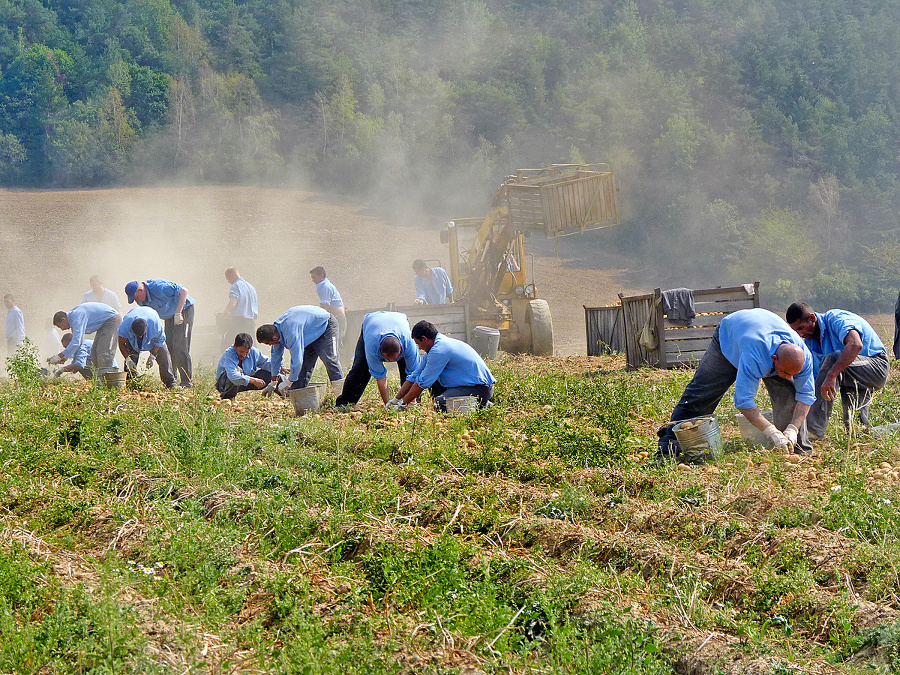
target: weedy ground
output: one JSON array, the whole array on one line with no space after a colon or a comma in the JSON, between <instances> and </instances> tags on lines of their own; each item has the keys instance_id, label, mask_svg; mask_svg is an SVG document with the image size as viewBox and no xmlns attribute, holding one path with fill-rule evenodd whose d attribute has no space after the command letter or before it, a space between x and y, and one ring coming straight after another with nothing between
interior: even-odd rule
<instances>
[{"instance_id":1,"label":"weedy ground","mask_svg":"<svg viewBox=\"0 0 900 675\"><path fill-rule=\"evenodd\" d=\"M878 439L834 425L811 459L753 450L740 441L728 397L718 411L727 446L721 459L701 467L653 463L657 428L669 415L691 372L627 371L621 358L529 358L503 355L492 367L498 378L495 407L471 415L444 417L424 406L399 414L382 411L371 388L356 412L295 417L289 403L242 393L235 403L218 401L208 378L191 391L170 394L141 379L126 391L110 391L73 380L45 382L22 363L10 363L12 378L0 390L0 673L761 673L900 672L900 517L897 512L900 451L897 438ZM897 374L872 407L873 424L895 422L900 408Z\"/></svg>"}]
</instances>

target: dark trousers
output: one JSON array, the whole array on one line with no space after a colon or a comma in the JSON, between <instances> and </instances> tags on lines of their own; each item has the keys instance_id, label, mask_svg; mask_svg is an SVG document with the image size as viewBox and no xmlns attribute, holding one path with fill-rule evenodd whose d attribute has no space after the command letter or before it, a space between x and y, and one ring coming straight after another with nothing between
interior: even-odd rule
<instances>
[{"instance_id":1,"label":"dark trousers","mask_svg":"<svg viewBox=\"0 0 900 675\"><path fill-rule=\"evenodd\" d=\"M837 387L841 396L844 426L848 427L854 410L858 411L860 423L865 427L869 426L868 410L874 391L883 388L887 380L890 367L886 352L872 357L858 356L837 378ZM833 408L833 401L826 401L821 396L821 386L828 372L840 356L841 352L833 352L823 358L815 384L816 400L810 410L807 420L811 432L820 438L824 436Z\"/></svg>"},{"instance_id":2,"label":"dark trousers","mask_svg":"<svg viewBox=\"0 0 900 675\"><path fill-rule=\"evenodd\" d=\"M256 320L230 315L216 314L216 329L220 339L220 350L224 351L234 344L235 336L240 333L248 333L255 341L255 336Z\"/></svg>"},{"instance_id":3,"label":"dark trousers","mask_svg":"<svg viewBox=\"0 0 900 675\"><path fill-rule=\"evenodd\" d=\"M893 354L895 359L900 359L900 293L898 296L895 306L895 330L893 348Z\"/></svg>"},{"instance_id":4,"label":"dark trousers","mask_svg":"<svg viewBox=\"0 0 900 675\"><path fill-rule=\"evenodd\" d=\"M170 389L174 387L176 383L169 352L165 344L163 344L154 356L156 360L160 379L165 386ZM140 353L130 347L130 343L127 343L129 352L127 358L132 358L135 362L139 359ZM126 367L127 379L131 379L131 374Z\"/></svg>"},{"instance_id":5,"label":"dark trousers","mask_svg":"<svg viewBox=\"0 0 900 675\"><path fill-rule=\"evenodd\" d=\"M707 350L701 360L696 371L671 415L671 423L714 413L720 401L736 380L737 370L724 356L720 347L717 329ZM783 431L791 422L796 402L796 391L792 382L773 373L762 380L769 394L773 408L773 420L776 427ZM672 423L658 429L659 445L659 454L667 458L679 455L681 450L672 428ZM805 420L798 432L798 448L811 453L812 449Z\"/></svg>"},{"instance_id":6,"label":"dark trousers","mask_svg":"<svg viewBox=\"0 0 900 675\"><path fill-rule=\"evenodd\" d=\"M300 372L298 378L290 388L295 389L303 388L309 385L317 359L321 359L326 368L330 382L343 379L343 371L339 360L338 351L339 328L337 320L332 314L329 319L324 332L321 336L305 347L302 360Z\"/></svg>"},{"instance_id":7,"label":"dark trousers","mask_svg":"<svg viewBox=\"0 0 900 675\"><path fill-rule=\"evenodd\" d=\"M475 385L465 385L449 387L445 387L436 381L429 390L433 398L437 401L438 397L448 398L468 396L476 396L479 400L479 407L485 407L492 398L493 394L494 386L485 384ZM440 409L444 409L442 405Z\"/></svg>"},{"instance_id":8,"label":"dark trousers","mask_svg":"<svg viewBox=\"0 0 900 675\"><path fill-rule=\"evenodd\" d=\"M194 320L195 305L183 308L182 314L185 321L180 325L175 325L173 316L164 320L164 328L166 335L166 344L171 356L173 374L180 376L182 386L192 386L192 363L190 354L192 331Z\"/></svg>"},{"instance_id":9,"label":"dark trousers","mask_svg":"<svg viewBox=\"0 0 900 675\"><path fill-rule=\"evenodd\" d=\"M371 378L365 351L364 337L361 331L356 346L352 365L346 376L342 394L336 400L336 406L357 404L362 396ZM407 373L405 359L401 358L397 362L401 385L405 382Z\"/></svg>"},{"instance_id":10,"label":"dark trousers","mask_svg":"<svg viewBox=\"0 0 900 675\"><path fill-rule=\"evenodd\" d=\"M220 394L222 399L233 399L239 392L246 391L258 391L258 389L251 384L243 385L237 385L228 379L226 372L222 372L218 377L215 385ZM251 377L257 378L269 383L272 378L272 374L268 370L258 369Z\"/></svg>"}]
</instances>

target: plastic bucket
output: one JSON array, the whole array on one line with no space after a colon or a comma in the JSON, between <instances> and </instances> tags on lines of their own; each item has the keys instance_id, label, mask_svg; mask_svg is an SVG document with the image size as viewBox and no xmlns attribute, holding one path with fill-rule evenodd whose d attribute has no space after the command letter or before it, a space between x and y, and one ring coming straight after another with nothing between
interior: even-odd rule
<instances>
[{"instance_id":1,"label":"plastic bucket","mask_svg":"<svg viewBox=\"0 0 900 675\"><path fill-rule=\"evenodd\" d=\"M739 413L736 417L741 438L749 445L754 446L767 446L771 444L765 434L759 429L748 421L743 414ZM773 420L772 411L762 411L762 415L771 423Z\"/></svg>"},{"instance_id":2,"label":"plastic bucket","mask_svg":"<svg viewBox=\"0 0 900 675\"><path fill-rule=\"evenodd\" d=\"M460 414L472 412L478 409L479 405L479 398L475 396L462 396L458 397L443 397L443 408L445 412Z\"/></svg>"},{"instance_id":3,"label":"plastic bucket","mask_svg":"<svg viewBox=\"0 0 900 675\"><path fill-rule=\"evenodd\" d=\"M472 332L471 341L471 345L479 355L486 359L492 359L496 358L498 352L500 339L500 332L497 328L484 326L475 326Z\"/></svg>"},{"instance_id":4,"label":"plastic bucket","mask_svg":"<svg viewBox=\"0 0 900 675\"><path fill-rule=\"evenodd\" d=\"M681 447L683 456L687 461L696 463L710 461L722 456L723 442L716 415L710 415L680 421L673 426L673 431Z\"/></svg>"},{"instance_id":5,"label":"plastic bucket","mask_svg":"<svg viewBox=\"0 0 900 675\"><path fill-rule=\"evenodd\" d=\"M127 378L127 373L123 371L122 372L116 371L109 371L102 374L104 385L110 389L123 389L125 386Z\"/></svg>"},{"instance_id":6,"label":"plastic bucket","mask_svg":"<svg viewBox=\"0 0 900 675\"><path fill-rule=\"evenodd\" d=\"M325 395L327 385L324 383L312 383L308 387L289 390L289 396L294 408L296 415L300 416L310 412L316 412L320 410L322 401Z\"/></svg>"}]
</instances>

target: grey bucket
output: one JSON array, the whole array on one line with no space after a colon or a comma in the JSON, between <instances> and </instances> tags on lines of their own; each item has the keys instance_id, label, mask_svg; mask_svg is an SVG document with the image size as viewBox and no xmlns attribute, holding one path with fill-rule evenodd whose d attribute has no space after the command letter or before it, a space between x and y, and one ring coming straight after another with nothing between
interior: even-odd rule
<instances>
[{"instance_id":1,"label":"grey bucket","mask_svg":"<svg viewBox=\"0 0 900 675\"><path fill-rule=\"evenodd\" d=\"M747 420L742 413L738 413L736 419L741 437L749 446L770 446L772 443L768 438L763 431L759 429ZM761 415L770 422L773 422L773 415L772 411L761 411Z\"/></svg>"},{"instance_id":2,"label":"grey bucket","mask_svg":"<svg viewBox=\"0 0 900 675\"><path fill-rule=\"evenodd\" d=\"M497 328L484 326L475 326L472 332L471 341L471 345L479 355L486 359L492 359L496 358L498 352L500 339L500 332Z\"/></svg>"},{"instance_id":3,"label":"grey bucket","mask_svg":"<svg viewBox=\"0 0 900 675\"><path fill-rule=\"evenodd\" d=\"M686 420L682 420L674 425L673 431L681 447L683 456L687 461L696 463L714 460L721 456L723 448L723 442L716 415L709 415Z\"/></svg>"},{"instance_id":4,"label":"grey bucket","mask_svg":"<svg viewBox=\"0 0 900 675\"><path fill-rule=\"evenodd\" d=\"M325 396L327 384L323 383L312 383L304 388L289 390L289 396L297 416L301 416L309 412L316 412L321 409L321 404Z\"/></svg>"}]
</instances>

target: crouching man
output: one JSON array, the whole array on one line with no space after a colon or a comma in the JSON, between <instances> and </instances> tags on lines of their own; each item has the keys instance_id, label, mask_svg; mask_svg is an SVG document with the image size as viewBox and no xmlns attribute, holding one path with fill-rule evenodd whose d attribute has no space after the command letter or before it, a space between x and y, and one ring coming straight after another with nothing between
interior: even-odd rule
<instances>
[{"instance_id":1,"label":"crouching man","mask_svg":"<svg viewBox=\"0 0 900 675\"><path fill-rule=\"evenodd\" d=\"M155 310L149 307L135 307L124 316L117 332L119 350L125 359L125 368L129 378L136 374L141 351L149 351L147 363L148 369L157 363L160 379L166 388L171 389L177 385L171 362L170 354L166 345L166 335L163 321Z\"/></svg>"},{"instance_id":2,"label":"crouching man","mask_svg":"<svg viewBox=\"0 0 900 675\"><path fill-rule=\"evenodd\" d=\"M91 357L91 349L93 345L93 340L85 339L73 356L70 364L61 366L54 370L53 375L59 378L63 373L68 372L81 374L86 380L90 380L93 375ZM72 340L72 333L65 333L62 337L60 341L63 348L68 347Z\"/></svg>"},{"instance_id":3,"label":"crouching man","mask_svg":"<svg viewBox=\"0 0 900 675\"><path fill-rule=\"evenodd\" d=\"M806 426L806 416L815 400L813 378L812 356L800 337L784 320L768 310L757 308L733 312L720 322L705 353L673 412L670 423L660 428L657 458L673 458L681 455L681 449L675 436L672 423L713 413L731 385L735 385L734 404L749 422L764 432L774 447L793 446L796 454L812 453ZM773 406L774 424L770 423L756 407L755 397L761 380L766 387Z\"/></svg>"},{"instance_id":4,"label":"crouching man","mask_svg":"<svg viewBox=\"0 0 900 675\"><path fill-rule=\"evenodd\" d=\"M273 375L270 369L270 359L265 358L258 348L253 346L253 339L249 333L239 333L235 336L234 344L225 350L218 363L216 374L216 388L222 399L233 399L241 391L264 390L273 380Z\"/></svg>"},{"instance_id":5,"label":"crouching man","mask_svg":"<svg viewBox=\"0 0 900 675\"><path fill-rule=\"evenodd\" d=\"M416 371L409 375L394 399L389 400L387 406L402 409L418 398L424 389L429 389L437 403L439 397L445 398L467 396L478 397L480 407L486 406L493 396L495 379L478 353L469 344L440 334L432 323L422 320L412 328L411 337L420 350L426 352Z\"/></svg>"},{"instance_id":6,"label":"crouching man","mask_svg":"<svg viewBox=\"0 0 900 675\"><path fill-rule=\"evenodd\" d=\"M853 313L838 309L817 313L807 303L792 303L786 313L786 320L803 339L813 356L816 399L807 418L810 436L816 441L824 437L838 390L841 396L844 426L848 428L854 410L858 411L859 421L865 427L869 426L868 410L874 391L885 387L890 368L885 346L868 322Z\"/></svg>"}]
</instances>

